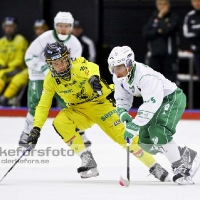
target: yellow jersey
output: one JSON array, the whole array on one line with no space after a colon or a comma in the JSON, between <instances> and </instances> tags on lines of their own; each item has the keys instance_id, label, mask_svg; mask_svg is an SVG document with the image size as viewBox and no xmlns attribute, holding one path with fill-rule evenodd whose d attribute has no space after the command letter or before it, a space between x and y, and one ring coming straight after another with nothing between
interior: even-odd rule
<instances>
[{"instance_id":1,"label":"yellow jersey","mask_svg":"<svg viewBox=\"0 0 200 200\"><path fill-rule=\"evenodd\" d=\"M99 67L96 63L88 62L84 57L80 57L72 61L72 67L70 70L71 75L71 79L68 81L57 77L53 77L50 72L46 75L44 82L42 95L39 103L36 109L34 126L41 128L46 120L49 110L51 106L53 97L56 93L63 99L66 104L67 108L82 104L92 102L96 102L97 104L101 104L105 101L107 96L113 91L112 85L108 85L104 80L100 78L100 82L102 86L102 95L100 96L92 89L90 85L88 80L89 80L91 76L96 75L100 77Z\"/></svg>"}]
</instances>

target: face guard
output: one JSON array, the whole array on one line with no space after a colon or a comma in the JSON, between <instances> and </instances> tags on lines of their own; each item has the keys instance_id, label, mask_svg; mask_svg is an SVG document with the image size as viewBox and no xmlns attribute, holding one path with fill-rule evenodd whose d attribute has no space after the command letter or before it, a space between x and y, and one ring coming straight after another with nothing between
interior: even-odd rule
<instances>
[{"instance_id":1,"label":"face guard","mask_svg":"<svg viewBox=\"0 0 200 200\"><path fill-rule=\"evenodd\" d=\"M123 64L126 68L128 73L125 77L118 78L120 81L129 80L131 74L131 70L129 70L129 68L134 66L135 59L134 58L134 53L131 49L131 48L127 46L123 46L121 47L117 47L113 48L113 49L110 54L108 58L108 64L109 70L111 74L114 74L114 68L118 66Z\"/></svg>"},{"instance_id":2,"label":"face guard","mask_svg":"<svg viewBox=\"0 0 200 200\"><path fill-rule=\"evenodd\" d=\"M54 27L57 33L58 38L62 41L66 40L69 35L65 34L67 35L60 34L58 33L57 28L57 24L60 23L70 24L71 25L70 32L71 34L73 27L74 19L71 13L69 12L58 12L54 19Z\"/></svg>"},{"instance_id":3,"label":"face guard","mask_svg":"<svg viewBox=\"0 0 200 200\"><path fill-rule=\"evenodd\" d=\"M70 70L72 66L71 65L70 56L66 46L60 42L54 42L56 43L49 44L46 46L44 55L47 63L48 64L53 77L57 77L61 78L65 80L70 80L71 77Z\"/></svg>"}]
</instances>

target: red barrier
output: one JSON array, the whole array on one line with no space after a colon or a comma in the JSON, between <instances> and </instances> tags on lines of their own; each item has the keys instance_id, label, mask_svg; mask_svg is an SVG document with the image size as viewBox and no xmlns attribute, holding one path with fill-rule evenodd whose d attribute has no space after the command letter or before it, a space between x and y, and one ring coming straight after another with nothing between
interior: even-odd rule
<instances>
[{"instance_id":1,"label":"red barrier","mask_svg":"<svg viewBox=\"0 0 200 200\"><path fill-rule=\"evenodd\" d=\"M3 107L1 108L0 109L0 116L17 117L25 117L27 113L28 109L26 108L9 108ZM182 119L199 120L200 118L200 110L186 110L183 115L182 118ZM53 118L59 113L60 109L54 108L56 109L51 109L49 113L48 117L53 117ZM133 109L131 109L129 113L134 117L136 116L137 110Z\"/></svg>"},{"instance_id":2,"label":"red barrier","mask_svg":"<svg viewBox=\"0 0 200 200\"><path fill-rule=\"evenodd\" d=\"M27 115L28 109L26 108L0 108L0 116L18 117L25 117ZM60 109L51 109L49 113L48 117L54 117L59 113Z\"/></svg>"},{"instance_id":3,"label":"red barrier","mask_svg":"<svg viewBox=\"0 0 200 200\"><path fill-rule=\"evenodd\" d=\"M200 110L186 110L183 114L181 119L194 120L200 120ZM132 111L132 109L129 113L131 114L131 116L135 117L137 113L136 111Z\"/></svg>"}]
</instances>

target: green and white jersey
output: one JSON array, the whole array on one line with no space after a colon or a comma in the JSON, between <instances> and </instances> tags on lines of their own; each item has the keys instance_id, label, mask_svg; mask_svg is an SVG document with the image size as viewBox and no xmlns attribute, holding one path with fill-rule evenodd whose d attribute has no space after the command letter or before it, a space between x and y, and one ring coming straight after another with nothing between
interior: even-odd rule
<instances>
[{"instance_id":1,"label":"green and white jersey","mask_svg":"<svg viewBox=\"0 0 200 200\"><path fill-rule=\"evenodd\" d=\"M113 76L113 81L115 85L115 92L114 96L116 101L116 106L119 107L124 108L128 111L131 108L134 96L139 97L140 95L143 99L143 104L139 108L136 117L132 120L136 125L143 126L148 123L159 108L163 102L163 98L170 94L174 92L177 88L176 84L172 82L167 79L160 73L154 70L143 63L136 62L132 71L131 70L130 79L126 78L121 81L117 78L115 74Z\"/></svg>"},{"instance_id":2,"label":"green and white jersey","mask_svg":"<svg viewBox=\"0 0 200 200\"><path fill-rule=\"evenodd\" d=\"M48 72L49 70L48 66L45 61L44 52L44 50L47 44L53 43L57 41L59 41L56 35L56 34L55 30L50 30L45 32L34 40L26 51L25 58L26 65L28 66L29 78L31 80L44 80L45 76ZM82 48L81 44L78 39L74 36L73 35L69 35L67 39L63 42L67 47L70 53L70 58L80 57L82 53Z\"/></svg>"}]
</instances>

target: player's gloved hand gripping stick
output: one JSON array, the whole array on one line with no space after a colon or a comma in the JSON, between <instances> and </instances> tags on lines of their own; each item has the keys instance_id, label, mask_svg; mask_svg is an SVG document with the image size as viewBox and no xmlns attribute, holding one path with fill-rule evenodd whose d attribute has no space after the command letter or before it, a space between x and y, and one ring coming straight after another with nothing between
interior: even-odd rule
<instances>
[{"instance_id":1,"label":"player's gloved hand gripping stick","mask_svg":"<svg viewBox=\"0 0 200 200\"><path fill-rule=\"evenodd\" d=\"M140 127L132 122L133 119L131 115L129 115L126 109L122 108L117 108L117 111L121 121L124 123L125 129L124 136L124 140L125 140L127 144L127 149L126 147L127 153L127 180L122 177L120 177L120 185L122 185L128 187L130 184L130 174L129 153L130 149L129 147L132 142L132 140L138 133Z\"/></svg>"},{"instance_id":2,"label":"player's gloved hand gripping stick","mask_svg":"<svg viewBox=\"0 0 200 200\"><path fill-rule=\"evenodd\" d=\"M34 149L37 143L38 139L40 136L40 128L36 127L32 127L34 128L30 131L29 137L28 135L27 141L29 146L31 145L32 148L30 149Z\"/></svg>"},{"instance_id":3,"label":"player's gloved hand gripping stick","mask_svg":"<svg viewBox=\"0 0 200 200\"><path fill-rule=\"evenodd\" d=\"M102 94L103 94L101 88L102 90L102 85L100 83L99 77L95 75L93 76L91 76L89 80L89 83L92 89L99 94L100 97Z\"/></svg>"}]
</instances>

